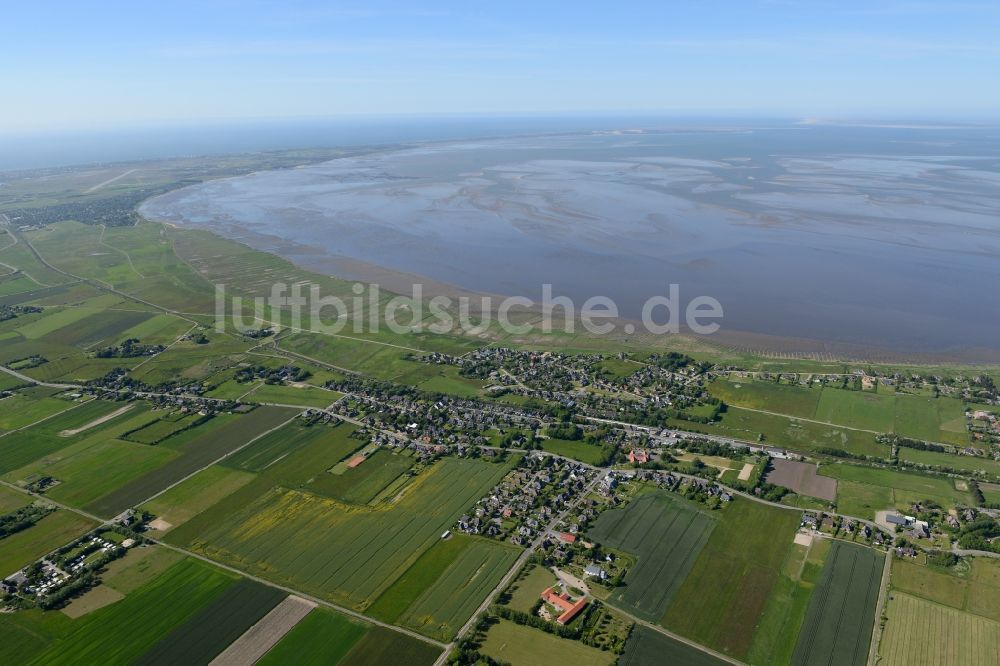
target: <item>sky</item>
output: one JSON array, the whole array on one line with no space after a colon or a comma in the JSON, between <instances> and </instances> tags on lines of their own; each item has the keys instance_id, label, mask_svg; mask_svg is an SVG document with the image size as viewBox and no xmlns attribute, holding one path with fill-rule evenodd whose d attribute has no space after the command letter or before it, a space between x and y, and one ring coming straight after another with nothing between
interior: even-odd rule
<instances>
[{"instance_id":1,"label":"sky","mask_svg":"<svg viewBox=\"0 0 1000 666\"><path fill-rule=\"evenodd\" d=\"M835 0L677 1L504 0L327 2L230 0L148 2L105 0L94 3L36 0L5 3L0 18L0 133L11 134L226 120L321 118L395 114L541 114L584 113L745 114L803 118L1000 119L1000 1Z\"/></svg>"}]
</instances>

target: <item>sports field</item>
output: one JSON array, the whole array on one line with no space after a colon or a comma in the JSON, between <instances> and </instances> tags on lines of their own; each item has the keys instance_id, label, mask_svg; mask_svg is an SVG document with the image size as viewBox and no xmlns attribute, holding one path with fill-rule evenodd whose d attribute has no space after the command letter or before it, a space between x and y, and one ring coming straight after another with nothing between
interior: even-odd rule
<instances>
[{"instance_id":1,"label":"sports field","mask_svg":"<svg viewBox=\"0 0 1000 666\"><path fill-rule=\"evenodd\" d=\"M879 591L885 555L866 547L835 541L832 545L818 585L813 592L806 617L801 629L792 662L796 666L834 663L845 666L866 664L875 620L875 606Z\"/></svg>"},{"instance_id":2,"label":"sports field","mask_svg":"<svg viewBox=\"0 0 1000 666\"><path fill-rule=\"evenodd\" d=\"M670 630L737 658L743 658L750 648L757 624L779 577L779 573L793 544L793 537L799 523L800 512L774 508L752 501L738 499L722 511L720 519L691 570L679 588L661 621Z\"/></svg>"},{"instance_id":3,"label":"sports field","mask_svg":"<svg viewBox=\"0 0 1000 666\"><path fill-rule=\"evenodd\" d=\"M609 601L648 621L657 621L662 617L671 600L697 559L715 526L715 520L691 504L662 492L651 492L633 501L624 509L605 510L588 531L588 537L604 546L622 550L637 556L636 564L626 575L623 587L612 592Z\"/></svg>"}]
</instances>

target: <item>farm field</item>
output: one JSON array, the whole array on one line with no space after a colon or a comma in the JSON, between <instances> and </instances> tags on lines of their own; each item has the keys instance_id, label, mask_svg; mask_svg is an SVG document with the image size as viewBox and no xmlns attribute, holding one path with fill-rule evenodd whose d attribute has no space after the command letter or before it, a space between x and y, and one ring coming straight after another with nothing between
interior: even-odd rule
<instances>
[{"instance_id":1,"label":"farm field","mask_svg":"<svg viewBox=\"0 0 1000 666\"><path fill-rule=\"evenodd\" d=\"M0 432L15 430L32 424L66 410L79 406L80 404L52 397L60 391L54 389L38 388L28 388L19 390L12 396L0 401ZM3 373L2 377L10 377Z\"/></svg>"},{"instance_id":2,"label":"farm field","mask_svg":"<svg viewBox=\"0 0 1000 666\"><path fill-rule=\"evenodd\" d=\"M972 558L969 573L963 576L956 575L947 571L903 560L894 560L891 575L891 584L893 589L925 600L971 613L1000 622L1000 562L989 558Z\"/></svg>"},{"instance_id":3,"label":"farm field","mask_svg":"<svg viewBox=\"0 0 1000 666\"><path fill-rule=\"evenodd\" d=\"M814 539L807 545L795 543L787 555L776 584L765 606L746 659L749 664L760 665L787 665L791 663L796 644L815 588L820 579L831 544L830 540Z\"/></svg>"},{"instance_id":4,"label":"farm field","mask_svg":"<svg viewBox=\"0 0 1000 666\"><path fill-rule=\"evenodd\" d=\"M699 432L755 441L762 435L767 444L803 451L834 448L844 450L854 454L884 457L888 455L888 446L878 443L874 434L833 425L827 425L780 415L762 413L731 406L722 416L720 422L715 424L703 424L687 421L671 421L673 425Z\"/></svg>"},{"instance_id":5,"label":"farm field","mask_svg":"<svg viewBox=\"0 0 1000 666\"><path fill-rule=\"evenodd\" d=\"M450 641L511 567L520 553L520 548L484 539L474 539L468 547L464 548L451 565L406 610L399 619L401 625L442 641Z\"/></svg>"},{"instance_id":6,"label":"farm field","mask_svg":"<svg viewBox=\"0 0 1000 666\"><path fill-rule=\"evenodd\" d=\"M376 599L374 603L368 607L365 614L385 622L395 623L417 599L421 594L437 581L465 550L473 544L472 536L458 533L445 540L439 540L420 555L410 568Z\"/></svg>"},{"instance_id":7,"label":"farm field","mask_svg":"<svg viewBox=\"0 0 1000 666\"><path fill-rule=\"evenodd\" d=\"M589 531L587 536L605 546L625 551L638 557L636 563L626 575L624 588L613 591L608 601L648 621L657 621L663 616L670 602L694 564L709 538L715 525L714 519L691 504L671 497L663 492L650 492L634 500L624 509L614 509L603 511Z\"/></svg>"},{"instance_id":8,"label":"farm field","mask_svg":"<svg viewBox=\"0 0 1000 666\"><path fill-rule=\"evenodd\" d=\"M191 539L191 547L214 559L230 563L261 576L363 611L408 568L467 508L507 472L510 465L449 458L440 461L413 481L404 498L394 505L373 508L348 505L308 493L278 488L267 491L249 504L233 508L227 500L202 514L200 525L204 528ZM222 516L214 510L223 505L236 512Z\"/></svg>"},{"instance_id":9,"label":"farm field","mask_svg":"<svg viewBox=\"0 0 1000 666\"><path fill-rule=\"evenodd\" d=\"M513 584L509 599L506 605L520 612L529 612L544 590L559 581L553 572L543 566L529 565L529 569L520 576Z\"/></svg>"},{"instance_id":10,"label":"farm field","mask_svg":"<svg viewBox=\"0 0 1000 666\"><path fill-rule=\"evenodd\" d=\"M884 393L881 386L878 392L848 390L830 387L816 388L734 377L717 380L710 385L710 392L731 406L759 410L819 421L856 429L897 434L916 439L964 446L968 444L968 436L964 426L964 407L960 400L947 397L935 398L897 393ZM776 439L775 444L793 446ZM843 446L837 446L853 452L862 453ZM766 422L760 421L756 424L759 429ZM778 428L772 427L773 434L778 434Z\"/></svg>"},{"instance_id":11,"label":"farm field","mask_svg":"<svg viewBox=\"0 0 1000 666\"><path fill-rule=\"evenodd\" d=\"M86 508L96 514L112 516L148 498L241 446L294 416L296 409L261 407L250 413L225 422L222 426L193 437L178 448L180 454L159 467L129 482L89 504ZM182 434L196 433L197 429Z\"/></svg>"},{"instance_id":12,"label":"farm field","mask_svg":"<svg viewBox=\"0 0 1000 666\"><path fill-rule=\"evenodd\" d=\"M1000 478L1000 462L991 458L971 456L899 447L899 459L903 461L928 465L945 467L973 472L982 471L994 477Z\"/></svg>"},{"instance_id":13,"label":"farm field","mask_svg":"<svg viewBox=\"0 0 1000 666\"><path fill-rule=\"evenodd\" d=\"M605 457L601 447L581 441L573 441L554 438L543 438L538 442L543 450L562 456L574 459L592 465L600 464Z\"/></svg>"},{"instance_id":14,"label":"farm field","mask_svg":"<svg viewBox=\"0 0 1000 666\"><path fill-rule=\"evenodd\" d=\"M285 385L276 385L262 384L242 399L246 402L288 404L299 405L316 408L325 408L340 398L342 394L322 388L311 386L304 386L300 387Z\"/></svg>"},{"instance_id":15,"label":"farm field","mask_svg":"<svg viewBox=\"0 0 1000 666\"><path fill-rule=\"evenodd\" d=\"M235 582L235 577L192 559L185 559L173 565L161 575L147 582L120 600L74 620L61 613L42 613L38 611L16 614L6 630L24 646L19 651L4 651L18 663L72 664L77 663L128 663L138 658L168 632L185 621Z\"/></svg>"},{"instance_id":16,"label":"farm field","mask_svg":"<svg viewBox=\"0 0 1000 666\"><path fill-rule=\"evenodd\" d=\"M770 461L765 478L766 482L793 490L797 494L823 499L831 502L836 500L837 494L837 481L831 478L817 475L818 467L814 464L774 458Z\"/></svg>"},{"instance_id":17,"label":"farm field","mask_svg":"<svg viewBox=\"0 0 1000 666\"><path fill-rule=\"evenodd\" d=\"M334 466L339 461L361 446L365 443L350 436L356 430L352 424L343 424L334 428L329 426L317 425L310 426L295 422L259 439L249 446L224 460L222 465L230 468L256 472L261 472L282 461L287 457L301 449L316 453L316 458L310 462L311 468L306 479Z\"/></svg>"},{"instance_id":18,"label":"farm field","mask_svg":"<svg viewBox=\"0 0 1000 666\"><path fill-rule=\"evenodd\" d=\"M537 666L543 664L574 664L574 666L607 666L615 662L615 654L584 645L579 642L561 638L543 631L501 619L489 628L485 639L479 649L481 653L512 666Z\"/></svg>"},{"instance_id":19,"label":"farm field","mask_svg":"<svg viewBox=\"0 0 1000 666\"><path fill-rule=\"evenodd\" d=\"M160 664L167 666L180 663L205 663L210 661L283 600L288 593L245 579L240 579L179 625L165 635L133 663L150 666Z\"/></svg>"},{"instance_id":20,"label":"farm field","mask_svg":"<svg viewBox=\"0 0 1000 666\"><path fill-rule=\"evenodd\" d=\"M957 503L971 504L971 496L966 492L957 490L951 479L927 476L884 469L838 463L821 466L819 474L838 479L837 501L839 513L872 519L876 510L900 506L904 507L919 501L930 499L945 507L953 506ZM890 501L889 505L873 506L872 502L881 501L887 497Z\"/></svg>"},{"instance_id":21,"label":"farm field","mask_svg":"<svg viewBox=\"0 0 1000 666\"><path fill-rule=\"evenodd\" d=\"M340 474L327 473L318 475L307 487L310 491L351 504L367 504L402 474L409 470L414 463L414 459L408 455L394 453L388 450L380 449L368 457L363 463Z\"/></svg>"},{"instance_id":22,"label":"farm field","mask_svg":"<svg viewBox=\"0 0 1000 666\"><path fill-rule=\"evenodd\" d=\"M986 500L987 504L995 504L1000 505L1000 484L980 483L980 488L983 493Z\"/></svg>"},{"instance_id":23,"label":"farm field","mask_svg":"<svg viewBox=\"0 0 1000 666\"><path fill-rule=\"evenodd\" d=\"M828 388L822 388L822 393L815 415L816 420L840 424L854 428L884 432L892 432L894 428L895 412L894 397L874 393Z\"/></svg>"},{"instance_id":24,"label":"farm field","mask_svg":"<svg viewBox=\"0 0 1000 666\"><path fill-rule=\"evenodd\" d=\"M795 666L823 663L832 663L861 666L866 663L875 619L875 605L878 596L885 555L868 548L836 541L832 545L820 580L812 595L805 621L800 632L792 662Z\"/></svg>"},{"instance_id":25,"label":"farm field","mask_svg":"<svg viewBox=\"0 0 1000 666\"><path fill-rule=\"evenodd\" d=\"M880 663L890 666L993 666L1000 662L1000 623L900 592L895 592L887 603L886 612L887 619L879 646Z\"/></svg>"},{"instance_id":26,"label":"farm field","mask_svg":"<svg viewBox=\"0 0 1000 666\"><path fill-rule=\"evenodd\" d=\"M257 662L262 666L285 666L290 663L313 664L338 664L343 659L368 631L369 626L340 614L318 608L312 611L304 618Z\"/></svg>"},{"instance_id":27,"label":"farm field","mask_svg":"<svg viewBox=\"0 0 1000 666\"><path fill-rule=\"evenodd\" d=\"M68 407L72 407L40 423L0 438L0 473L6 473L22 467L93 435L93 432L85 431L73 436L63 436L64 431L75 430L117 410L120 405L99 400L95 400L85 403L75 403L63 402ZM104 425L104 427L112 428L117 419Z\"/></svg>"},{"instance_id":28,"label":"farm field","mask_svg":"<svg viewBox=\"0 0 1000 666\"><path fill-rule=\"evenodd\" d=\"M0 576L4 577L18 570L55 549L82 535L96 526L95 522L68 511L59 509L44 517L32 526L0 540Z\"/></svg>"},{"instance_id":29,"label":"farm field","mask_svg":"<svg viewBox=\"0 0 1000 666\"><path fill-rule=\"evenodd\" d=\"M618 661L618 666L653 666L657 664L682 664L686 666L726 666L727 662L656 631L637 624L632 631L623 653Z\"/></svg>"},{"instance_id":30,"label":"farm field","mask_svg":"<svg viewBox=\"0 0 1000 666\"><path fill-rule=\"evenodd\" d=\"M161 442L176 433L193 426L201 419L206 418L196 414L191 414L173 418L161 417L145 426L128 434L126 438L130 441L142 444L152 445Z\"/></svg>"},{"instance_id":31,"label":"farm field","mask_svg":"<svg viewBox=\"0 0 1000 666\"><path fill-rule=\"evenodd\" d=\"M24 493L9 488L5 486L0 486L0 515L6 514L26 505L31 504L34 500L34 498Z\"/></svg>"},{"instance_id":32,"label":"farm field","mask_svg":"<svg viewBox=\"0 0 1000 666\"><path fill-rule=\"evenodd\" d=\"M778 509L747 500L736 500L720 512L720 518L690 572L684 580L660 622L667 629L737 658L744 658L751 646L756 626L779 577L780 571L792 546L800 515L797 511Z\"/></svg>"},{"instance_id":33,"label":"farm field","mask_svg":"<svg viewBox=\"0 0 1000 666\"><path fill-rule=\"evenodd\" d=\"M47 475L60 482L45 491L46 496L72 506L81 507L143 475L151 472L176 457L176 452L115 439L109 434L97 434L5 476L7 478L25 482L31 482ZM100 469L101 474L95 474L94 469Z\"/></svg>"},{"instance_id":34,"label":"farm field","mask_svg":"<svg viewBox=\"0 0 1000 666\"><path fill-rule=\"evenodd\" d=\"M710 385L710 392L730 405L763 410L805 418L814 418L820 398L823 389L794 386L734 377L735 378L717 380Z\"/></svg>"},{"instance_id":35,"label":"farm field","mask_svg":"<svg viewBox=\"0 0 1000 666\"><path fill-rule=\"evenodd\" d=\"M194 516L207 509L253 480L253 474L216 465L213 465L175 486L153 500L145 504L144 508L173 527L179 526Z\"/></svg>"}]
</instances>

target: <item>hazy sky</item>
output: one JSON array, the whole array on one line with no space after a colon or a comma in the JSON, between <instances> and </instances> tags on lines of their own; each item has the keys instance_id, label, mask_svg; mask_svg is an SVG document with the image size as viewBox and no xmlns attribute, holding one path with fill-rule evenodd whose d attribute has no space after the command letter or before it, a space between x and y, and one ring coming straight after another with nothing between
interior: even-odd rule
<instances>
[{"instance_id":1,"label":"hazy sky","mask_svg":"<svg viewBox=\"0 0 1000 666\"><path fill-rule=\"evenodd\" d=\"M633 111L762 113L799 116L996 117L1000 111L1000 1L799 0L573 1L531 0L366 2L143 1L60 2L3 2L0 28L0 132L230 118L317 116L379 113Z\"/></svg>"}]
</instances>

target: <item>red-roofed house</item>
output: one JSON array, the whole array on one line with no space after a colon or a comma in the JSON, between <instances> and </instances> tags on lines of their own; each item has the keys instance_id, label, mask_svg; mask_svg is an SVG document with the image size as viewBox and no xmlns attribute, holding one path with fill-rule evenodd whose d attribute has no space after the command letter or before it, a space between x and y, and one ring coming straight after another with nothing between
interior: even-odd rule
<instances>
[{"instance_id":1,"label":"red-roofed house","mask_svg":"<svg viewBox=\"0 0 1000 666\"><path fill-rule=\"evenodd\" d=\"M631 463L649 463L649 456L647 451L640 449L638 450L633 450L628 453L628 458Z\"/></svg>"},{"instance_id":2,"label":"red-roofed house","mask_svg":"<svg viewBox=\"0 0 1000 666\"><path fill-rule=\"evenodd\" d=\"M563 532L558 535L558 538L564 542L570 544L576 542L576 537L574 534Z\"/></svg>"},{"instance_id":3,"label":"red-roofed house","mask_svg":"<svg viewBox=\"0 0 1000 666\"><path fill-rule=\"evenodd\" d=\"M551 587L542 592L542 599L563 611L561 615L556 620L558 624L564 625L571 621L588 603L587 598L581 598L574 603L569 595L564 592L561 594L556 593Z\"/></svg>"}]
</instances>

